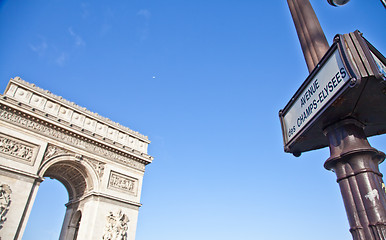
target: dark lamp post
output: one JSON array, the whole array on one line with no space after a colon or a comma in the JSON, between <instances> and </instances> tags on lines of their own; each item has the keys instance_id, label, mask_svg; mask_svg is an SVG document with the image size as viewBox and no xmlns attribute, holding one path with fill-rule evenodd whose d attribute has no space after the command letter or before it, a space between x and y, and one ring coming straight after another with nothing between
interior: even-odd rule
<instances>
[{"instance_id":1,"label":"dark lamp post","mask_svg":"<svg viewBox=\"0 0 386 240\"><path fill-rule=\"evenodd\" d=\"M301 152L318 149L325 146L329 146L330 156L325 163L324 167L335 172L345 206L353 240L386 240L386 186L382 179L383 175L379 171L378 165L385 160L386 155L371 146L366 138L370 136L386 133L386 111L384 107L386 103L385 81L382 73L386 65L386 58L360 35L359 31L335 37L333 45L329 46L318 20L309 0L287 0L310 75L283 110L280 110L279 114L282 126L285 151L299 156ZM328 101L321 98L328 90L317 90L319 85L327 87L340 76L341 79L347 77L344 86L331 95ZM330 5L337 6L343 5L350 0L327 0ZM309 94L316 93L314 98L308 98ZM324 100L326 105L317 105ZM306 98L311 100L306 104Z\"/></svg>"}]
</instances>

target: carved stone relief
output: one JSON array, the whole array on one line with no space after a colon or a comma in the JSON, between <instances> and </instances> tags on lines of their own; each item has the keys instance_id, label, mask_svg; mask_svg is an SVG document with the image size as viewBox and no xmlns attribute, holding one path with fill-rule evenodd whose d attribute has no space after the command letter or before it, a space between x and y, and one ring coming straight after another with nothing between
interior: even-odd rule
<instances>
[{"instance_id":1,"label":"carved stone relief","mask_svg":"<svg viewBox=\"0 0 386 240\"><path fill-rule=\"evenodd\" d=\"M108 188L125 192L130 194L135 195L137 194L138 180L134 178L112 171L111 170L108 186Z\"/></svg>"},{"instance_id":2,"label":"carved stone relief","mask_svg":"<svg viewBox=\"0 0 386 240\"><path fill-rule=\"evenodd\" d=\"M44 161L45 161L55 156L66 154L68 154L71 152L67 150L63 148L62 148L52 145L48 145L47 149L44 156Z\"/></svg>"},{"instance_id":3,"label":"carved stone relief","mask_svg":"<svg viewBox=\"0 0 386 240\"><path fill-rule=\"evenodd\" d=\"M14 160L17 160L25 163L32 164L34 160L37 153L39 147L36 145L31 144L11 137L6 135L0 134L0 154L9 156Z\"/></svg>"},{"instance_id":4,"label":"carved stone relief","mask_svg":"<svg viewBox=\"0 0 386 240\"><path fill-rule=\"evenodd\" d=\"M102 178L104 171L104 166L105 164L99 161L92 159L86 158L86 161L93 167L97 174L100 180L101 178L102 180Z\"/></svg>"},{"instance_id":5,"label":"carved stone relief","mask_svg":"<svg viewBox=\"0 0 386 240\"><path fill-rule=\"evenodd\" d=\"M119 210L116 214L110 211L108 216L107 217L107 221L102 239L103 240L127 240L128 223L129 221L128 216L121 211L123 210Z\"/></svg>"},{"instance_id":6,"label":"carved stone relief","mask_svg":"<svg viewBox=\"0 0 386 240\"><path fill-rule=\"evenodd\" d=\"M9 209L9 207L11 203L11 197L10 197L12 192L10 187L9 186L5 184L1 184L0 187L0 230L3 226L3 224L6 220L6 217L5 217Z\"/></svg>"},{"instance_id":7,"label":"carved stone relief","mask_svg":"<svg viewBox=\"0 0 386 240\"><path fill-rule=\"evenodd\" d=\"M104 172L104 167L105 163L89 158L82 156L84 155L76 154L66 149L56 146L49 144L45 153L44 157L44 161L46 161L51 158L56 156L63 155L69 155L73 156L79 160L79 161L84 160L92 166L100 180L101 180L102 177Z\"/></svg>"},{"instance_id":8,"label":"carved stone relief","mask_svg":"<svg viewBox=\"0 0 386 240\"><path fill-rule=\"evenodd\" d=\"M8 111L4 109L0 109L0 119L25 127L31 130L61 141L70 145L82 148L89 151L99 155L119 162L127 166L133 167L139 170L145 171L145 164L137 161L125 156L119 154L115 152L97 145L97 143L92 143L74 136L72 134L62 131L58 130L55 126L52 126L45 122L40 121L37 119L33 121L27 117L21 116L13 112Z\"/></svg>"}]
</instances>

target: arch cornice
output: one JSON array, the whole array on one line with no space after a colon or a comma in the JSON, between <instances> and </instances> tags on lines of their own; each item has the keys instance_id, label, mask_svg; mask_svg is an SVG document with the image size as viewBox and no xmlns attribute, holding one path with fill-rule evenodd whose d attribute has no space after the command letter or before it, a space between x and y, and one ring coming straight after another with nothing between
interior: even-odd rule
<instances>
[{"instance_id":1,"label":"arch cornice","mask_svg":"<svg viewBox=\"0 0 386 240\"><path fill-rule=\"evenodd\" d=\"M153 158L145 153L138 153L133 149L123 150L118 148L113 144L109 144L98 139L95 134L93 138L81 132L76 132L66 126L60 125L56 122L50 119L43 119L33 111L29 112L23 103L13 104L11 100L4 96L0 101L0 120L13 124L52 139L57 140L69 145L109 159L118 163L143 171L145 170L145 165L149 164Z\"/></svg>"},{"instance_id":2,"label":"arch cornice","mask_svg":"<svg viewBox=\"0 0 386 240\"><path fill-rule=\"evenodd\" d=\"M0 120L4 120L9 122L39 133L46 136L83 149L126 165L142 170L144 170L144 166L152 162L153 157L147 154L147 147L150 142L147 137L139 133L121 125L88 110L38 87L19 78L15 77L9 81L4 94L0 99Z\"/></svg>"},{"instance_id":3,"label":"arch cornice","mask_svg":"<svg viewBox=\"0 0 386 240\"><path fill-rule=\"evenodd\" d=\"M96 113L90 111L85 108L78 105L52 93L49 91L40 88L35 85L23 80L19 77L14 77L16 78L11 78L5 92L6 95L26 103L34 106L43 110L48 110L52 114L58 114L59 107L66 107L66 110L72 110L70 111L65 111L69 115L68 113L75 114L71 111L76 111L75 113L80 114L90 118L89 120L97 120L101 123L120 131L133 137L136 137L144 142L149 143L148 137L119 124L107 118L103 117ZM66 118L66 113L60 111L59 115ZM114 140L114 136L109 136L110 139ZM81 119L86 120L80 116L76 119ZM58 106L52 105L56 103L60 105ZM52 107L58 107L53 111ZM86 122L82 121L80 123L84 124ZM47 101L52 101L50 102L47 104ZM51 107L49 106L51 102Z\"/></svg>"}]
</instances>

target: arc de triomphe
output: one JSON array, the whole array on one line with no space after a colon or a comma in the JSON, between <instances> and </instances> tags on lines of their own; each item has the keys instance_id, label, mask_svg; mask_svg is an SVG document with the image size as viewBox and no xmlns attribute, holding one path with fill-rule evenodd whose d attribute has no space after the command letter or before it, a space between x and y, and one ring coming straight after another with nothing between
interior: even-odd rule
<instances>
[{"instance_id":1,"label":"arc de triomphe","mask_svg":"<svg viewBox=\"0 0 386 240\"><path fill-rule=\"evenodd\" d=\"M4 94L0 96L0 238L4 240L21 239L40 184L46 177L57 179L67 188L69 200L60 236L63 240L75 239L90 240L134 240L135 236L142 183L145 167L154 159L147 154L147 147L150 142L147 137L91 112L49 92L41 89L16 77L10 80Z\"/></svg>"}]
</instances>

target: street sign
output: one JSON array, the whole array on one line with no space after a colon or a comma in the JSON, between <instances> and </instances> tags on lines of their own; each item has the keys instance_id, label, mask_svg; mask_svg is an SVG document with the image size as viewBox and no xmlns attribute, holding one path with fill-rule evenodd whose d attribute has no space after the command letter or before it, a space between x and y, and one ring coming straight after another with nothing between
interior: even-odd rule
<instances>
[{"instance_id":1,"label":"street sign","mask_svg":"<svg viewBox=\"0 0 386 240\"><path fill-rule=\"evenodd\" d=\"M286 130L285 134L285 138L287 142L291 141L297 134L301 132L314 117L318 115L319 112L323 110L324 106L340 92L339 90L343 88L350 78L341 58L338 49L336 48L323 65L313 77L306 82L308 82L294 101L283 116L282 121Z\"/></svg>"},{"instance_id":2,"label":"street sign","mask_svg":"<svg viewBox=\"0 0 386 240\"><path fill-rule=\"evenodd\" d=\"M386 104L386 90L385 71L386 59L368 42L357 32L336 36L333 44L291 99L284 109L279 112L283 134L284 150L298 155L303 152L328 146L328 142L323 132L328 125L346 118L354 118L364 123L366 136L371 136L386 132L386 110L382 110ZM369 101L379 103L369 107Z\"/></svg>"}]
</instances>

